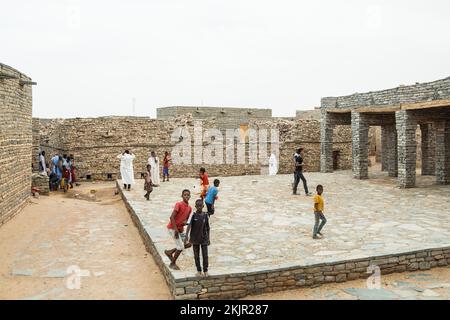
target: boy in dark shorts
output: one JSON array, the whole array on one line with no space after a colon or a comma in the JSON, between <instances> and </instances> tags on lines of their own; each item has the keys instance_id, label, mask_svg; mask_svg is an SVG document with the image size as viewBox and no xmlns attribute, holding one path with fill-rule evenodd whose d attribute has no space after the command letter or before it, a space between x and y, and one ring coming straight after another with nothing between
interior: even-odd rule
<instances>
[{"instance_id":1,"label":"boy in dark shorts","mask_svg":"<svg viewBox=\"0 0 450 320\"><path fill-rule=\"evenodd\" d=\"M192 243L194 255L195 264L197 269L197 276L208 276L208 246L210 243L210 236L209 215L203 211L204 205L202 199L198 199L195 204L196 208L196 212L192 216L186 232L187 237L186 240ZM200 248L202 252L202 256L203 274L202 271L202 267L200 263Z\"/></svg>"},{"instance_id":2,"label":"boy in dark shorts","mask_svg":"<svg viewBox=\"0 0 450 320\"><path fill-rule=\"evenodd\" d=\"M214 205L216 200L218 199L217 195L219 191L218 188L220 184L220 180L216 179L215 179L213 183L215 185L208 189L205 200L205 205L206 203L208 215L213 215L215 211Z\"/></svg>"}]
</instances>

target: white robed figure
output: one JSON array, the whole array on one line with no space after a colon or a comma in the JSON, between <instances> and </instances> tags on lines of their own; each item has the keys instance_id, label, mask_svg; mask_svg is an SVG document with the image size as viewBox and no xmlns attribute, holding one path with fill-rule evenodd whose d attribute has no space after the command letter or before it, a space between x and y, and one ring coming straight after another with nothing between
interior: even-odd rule
<instances>
[{"instance_id":1,"label":"white robed figure","mask_svg":"<svg viewBox=\"0 0 450 320\"><path fill-rule=\"evenodd\" d=\"M125 189L128 185L128 191L135 182L134 177L133 160L135 159L135 155L130 152L129 150L125 150L125 152L117 156L117 158L121 160L120 167L120 171L122 179L122 184L123 182Z\"/></svg>"},{"instance_id":2,"label":"white robed figure","mask_svg":"<svg viewBox=\"0 0 450 320\"><path fill-rule=\"evenodd\" d=\"M151 154L150 158L148 160L148 164L151 165L151 171L152 183L155 185L159 186L160 184L160 165L159 160L154 151L152 151Z\"/></svg>"},{"instance_id":3,"label":"white robed figure","mask_svg":"<svg viewBox=\"0 0 450 320\"><path fill-rule=\"evenodd\" d=\"M278 171L278 165L277 160L275 154L272 153L269 159L269 175L276 175Z\"/></svg>"}]
</instances>

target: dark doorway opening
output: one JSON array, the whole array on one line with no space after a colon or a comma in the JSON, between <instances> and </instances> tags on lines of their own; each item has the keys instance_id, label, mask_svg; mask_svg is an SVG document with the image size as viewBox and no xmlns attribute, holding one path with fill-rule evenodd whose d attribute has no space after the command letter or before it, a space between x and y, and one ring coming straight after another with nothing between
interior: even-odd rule
<instances>
[{"instance_id":1,"label":"dark doorway opening","mask_svg":"<svg viewBox=\"0 0 450 320\"><path fill-rule=\"evenodd\" d=\"M339 150L335 150L334 152L333 150L333 170L338 170L339 168L339 162L340 152Z\"/></svg>"}]
</instances>

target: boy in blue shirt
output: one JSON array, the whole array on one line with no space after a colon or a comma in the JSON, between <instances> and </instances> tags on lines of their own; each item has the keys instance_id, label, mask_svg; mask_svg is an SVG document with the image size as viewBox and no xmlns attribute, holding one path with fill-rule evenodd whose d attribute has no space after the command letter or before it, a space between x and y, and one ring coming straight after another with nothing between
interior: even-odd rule
<instances>
[{"instance_id":1,"label":"boy in blue shirt","mask_svg":"<svg viewBox=\"0 0 450 320\"><path fill-rule=\"evenodd\" d=\"M205 202L207 207L208 215L213 215L215 210L214 206L215 200L219 199L218 198L217 195L219 190L218 189L220 182L220 180L216 179L215 179L213 183L215 185L208 189L205 199Z\"/></svg>"}]
</instances>

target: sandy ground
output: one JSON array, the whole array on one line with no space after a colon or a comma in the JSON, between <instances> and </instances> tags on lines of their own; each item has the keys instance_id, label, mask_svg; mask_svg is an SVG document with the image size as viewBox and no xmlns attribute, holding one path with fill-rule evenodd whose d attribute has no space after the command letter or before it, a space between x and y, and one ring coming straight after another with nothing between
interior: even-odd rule
<instances>
[{"instance_id":1,"label":"sandy ground","mask_svg":"<svg viewBox=\"0 0 450 320\"><path fill-rule=\"evenodd\" d=\"M53 193L48 197L32 198L30 205L0 229L0 299L170 299L170 293L163 277L153 259L146 251L138 233L119 195L115 195L114 183L86 183L66 193Z\"/></svg>"},{"instance_id":2,"label":"sandy ground","mask_svg":"<svg viewBox=\"0 0 450 320\"><path fill-rule=\"evenodd\" d=\"M335 284L328 284L313 288L308 288L284 291L245 297L244 300L248 299L255 300L318 300L336 300L347 299L354 300L387 299L430 300L450 300L450 268L445 267L443 268L435 268L430 270L413 272L390 274L381 276L379 288L374 286L375 282L370 282L371 290L367 284L366 279L362 279Z\"/></svg>"}]
</instances>

